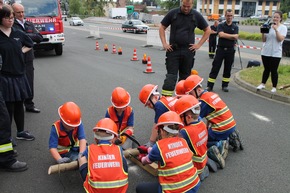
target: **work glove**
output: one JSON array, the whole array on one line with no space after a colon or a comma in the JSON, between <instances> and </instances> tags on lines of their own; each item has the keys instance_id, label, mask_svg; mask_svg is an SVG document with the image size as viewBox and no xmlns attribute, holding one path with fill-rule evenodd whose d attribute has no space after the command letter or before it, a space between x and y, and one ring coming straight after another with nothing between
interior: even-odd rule
<instances>
[{"instance_id":1,"label":"work glove","mask_svg":"<svg viewBox=\"0 0 290 193\"><path fill-rule=\"evenodd\" d=\"M143 145L139 146L136 148L139 150L140 154L148 154L148 148L150 147Z\"/></svg>"},{"instance_id":2,"label":"work glove","mask_svg":"<svg viewBox=\"0 0 290 193\"><path fill-rule=\"evenodd\" d=\"M71 159L67 157L64 157L57 160L58 165L59 164L72 162L71 161Z\"/></svg>"},{"instance_id":3,"label":"work glove","mask_svg":"<svg viewBox=\"0 0 290 193\"><path fill-rule=\"evenodd\" d=\"M142 162L142 158L147 156L147 154L144 154L140 153L137 158L140 162Z\"/></svg>"},{"instance_id":4,"label":"work glove","mask_svg":"<svg viewBox=\"0 0 290 193\"><path fill-rule=\"evenodd\" d=\"M120 137L116 139L114 143L117 145L119 145L122 144L120 145L124 144L125 140L126 142L127 137L125 136L120 136Z\"/></svg>"},{"instance_id":5,"label":"work glove","mask_svg":"<svg viewBox=\"0 0 290 193\"><path fill-rule=\"evenodd\" d=\"M127 135L132 136L133 135L133 131L129 129L128 128L125 132Z\"/></svg>"}]
</instances>

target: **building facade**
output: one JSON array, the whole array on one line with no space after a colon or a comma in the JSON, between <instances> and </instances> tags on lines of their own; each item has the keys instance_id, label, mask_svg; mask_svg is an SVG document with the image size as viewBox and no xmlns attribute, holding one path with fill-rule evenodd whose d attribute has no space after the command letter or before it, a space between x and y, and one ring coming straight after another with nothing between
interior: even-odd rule
<instances>
[{"instance_id":1,"label":"building facade","mask_svg":"<svg viewBox=\"0 0 290 193\"><path fill-rule=\"evenodd\" d=\"M232 9L235 15L236 16L245 17L249 17L253 15L272 16L272 15L275 11L280 9L280 0L197 0L197 5L196 10L203 14L204 15L215 14L219 14L223 15L226 9Z\"/></svg>"}]
</instances>

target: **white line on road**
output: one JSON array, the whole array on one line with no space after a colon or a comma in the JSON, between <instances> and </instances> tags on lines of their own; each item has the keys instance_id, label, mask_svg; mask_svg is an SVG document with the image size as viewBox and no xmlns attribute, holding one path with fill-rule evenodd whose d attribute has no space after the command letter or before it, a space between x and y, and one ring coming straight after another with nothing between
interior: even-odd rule
<instances>
[{"instance_id":1,"label":"white line on road","mask_svg":"<svg viewBox=\"0 0 290 193\"><path fill-rule=\"evenodd\" d=\"M252 115L258 119L262 121L270 122L271 120L265 116L252 112L251 113Z\"/></svg>"}]
</instances>

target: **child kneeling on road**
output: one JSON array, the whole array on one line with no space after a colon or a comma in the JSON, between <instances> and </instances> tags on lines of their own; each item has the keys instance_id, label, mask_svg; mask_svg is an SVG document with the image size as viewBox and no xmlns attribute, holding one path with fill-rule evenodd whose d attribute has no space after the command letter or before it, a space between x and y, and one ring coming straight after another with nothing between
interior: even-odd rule
<instances>
[{"instance_id":1,"label":"child kneeling on road","mask_svg":"<svg viewBox=\"0 0 290 193\"><path fill-rule=\"evenodd\" d=\"M115 142L117 145L121 145L123 149L127 149L132 148L132 140L128 140L127 138L133 137L134 131L134 112L132 108L129 104L131 99L130 95L124 88L120 87L116 87L113 91L112 93L111 100L112 106L110 106L107 110L105 117L108 118L112 119L117 125L118 130L117 132L119 135Z\"/></svg>"},{"instance_id":2,"label":"child kneeling on road","mask_svg":"<svg viewBox=\"0 0 290 193\"><path fill-rule=\"evenodd\" d=\"M83 125L81 121L81 111L78 105L73 102L67 102L58 108L58 112L60 119L53 124L51 129L49 141L49 147L51 155L55 159L58 164L64 163L68 163L72 161L77 160L79 152L83 152L86 148L86 142L84 129Z\"/></svg>"},{"instance_id":3,"label":"child kneeling on road","mask_svg":"<svg viewBox=\"0 0 290 193\"><path fill-rule=\"evenodd\" d=\"M156 125L156 129L158 129L158 134L159 140L154 144L152 148L147 146L139 146L138 148L141 154L139 156L140 161L144 164L149 164L153 162L158 162L158 171L159 183L142 183L136 186L136 193L145 193L178 192L196 193L198 190L201 183L197 172L197 168L193 165L192 158L193 154L189 148L186 140L179 136L179 130L183 125L182 121L177 113L173 111L168 111L160 116Z\"/></svg>"},{"instance_id":4,"label":"child kneeling on road","mask_svg":"<svg viewBox=\"0 0 290 193\"><path fill-rule=\"evenodd\" d=\"M126 193L128 186L128 168L127 163L122 150L120 146L114 144L114 141L118 135L117 132L117 127L115 123L111 119L107 118L102 118L96 125L93 129L94 137L96 144L92 144L88 146L86 150L79 157L79 168L84 184L83 184L85 191L91 193L96 192L111 193Z\"/></svg>"}]
</instances>

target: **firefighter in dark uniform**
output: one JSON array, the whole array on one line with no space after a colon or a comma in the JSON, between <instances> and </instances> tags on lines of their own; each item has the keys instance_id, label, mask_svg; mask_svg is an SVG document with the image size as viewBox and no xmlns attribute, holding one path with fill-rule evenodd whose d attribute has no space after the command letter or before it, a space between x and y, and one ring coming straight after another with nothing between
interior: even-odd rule
<instances>
[{"instance_id":1,"label":"firefighter in dark uniform","mask_svg":"<svg viewBox=\"0 0 290 193\"><path fill-rule=\"evenodd\" d=\"M13 26L15 28L26 33L32 40L33 41L37 43L41 42L43 39L42 35L39 32L35 27L33 23L25 20L24 9L23 5L22 5L18 3L14 3L13 5L12 3L13 12L14 10L15 20ZM25 56L26 75L32 92L32 96L24 101L24 105L27 112L39 113L40 111L39 109L35 107L33 100L34 92L34 68L33 64L34 56L34 51L33 49L24 54L24 58Z\"/></svg>"},{"instance_id":2,"label":"firefighter in dark uniform","mask_svg":"<svg viewBox=\"0 0 290 193\"><path fill-rule=\"evenodd\" d=\"M191 70L194 64L195 51L199 49L208 38L210 34L210 28L208 24L201 14L195 10L192 9L193 4L193 0L181 0L182 5L178 8L172 9L163 19L160 26L159 31L160 38L164 49L166 50L166 68L167 72L162 89L162 95L167 96L171 96L173 95L178 75L180 80L184 80L191 74ZM204 31L204 33L201 39L198 43L195 43L195 35L194 31L196 27ZM170 33L169 44L166 40L165 35L165 31L170 24Z\"/></svg>"},{"instance_id":3,"label":"firefighter in dark uniform","mask_svg":"<svg viewBox=\"0 0 290 193\"><path fill-rule=\"evenodd\" d=\"M238 39L239 35L238 36L239 30L238 26L232 23L233 17L233 15L232 10L228 9L225 14L226 20L225 22L219 24L217 28L217 32L219 39L217 48L214 60L212 64L212 68L210 73L209 76L207 84L207 89L208 91L212 91L217 76L221 67L223 60L224 62L224 68L222 82L222 89L225 93L229 91L228 86L230 80L232 65L234 61L235 53L235 44Z\"/></svg>"},{"instance_id":4,"label":"firefighter in dark uniform","mask_svg":"<svg viewBox=\"0 0 290 193\"><path fill-rule=\"evenodd\" d=\"M13 150L13 146L11 140L11 130L10 117L6 106L5 101L2 95L1 88L0 90L0 168L9 171L17 172L24 171L28 168L26 163L24 162L17 161L15 158L15 154ZM2 64L2 55L0 55L0 70L1 72ZM0 0L0 9L2 9L3 4L3 0Z\"/></svg>"},{"instance_id":5,"label":"firefighter in dark uniform","mask_svg":"<svg viewBox=\"0 0 290 193\"><path fill-rule=\"evenodd\" d=\"M211 33L209 37L209 58L213 59L215 54L217 39L217 30L218 22L219 21L215 20L213 25L210 26L211 30Z\"/></svg>"}]
</instances>

